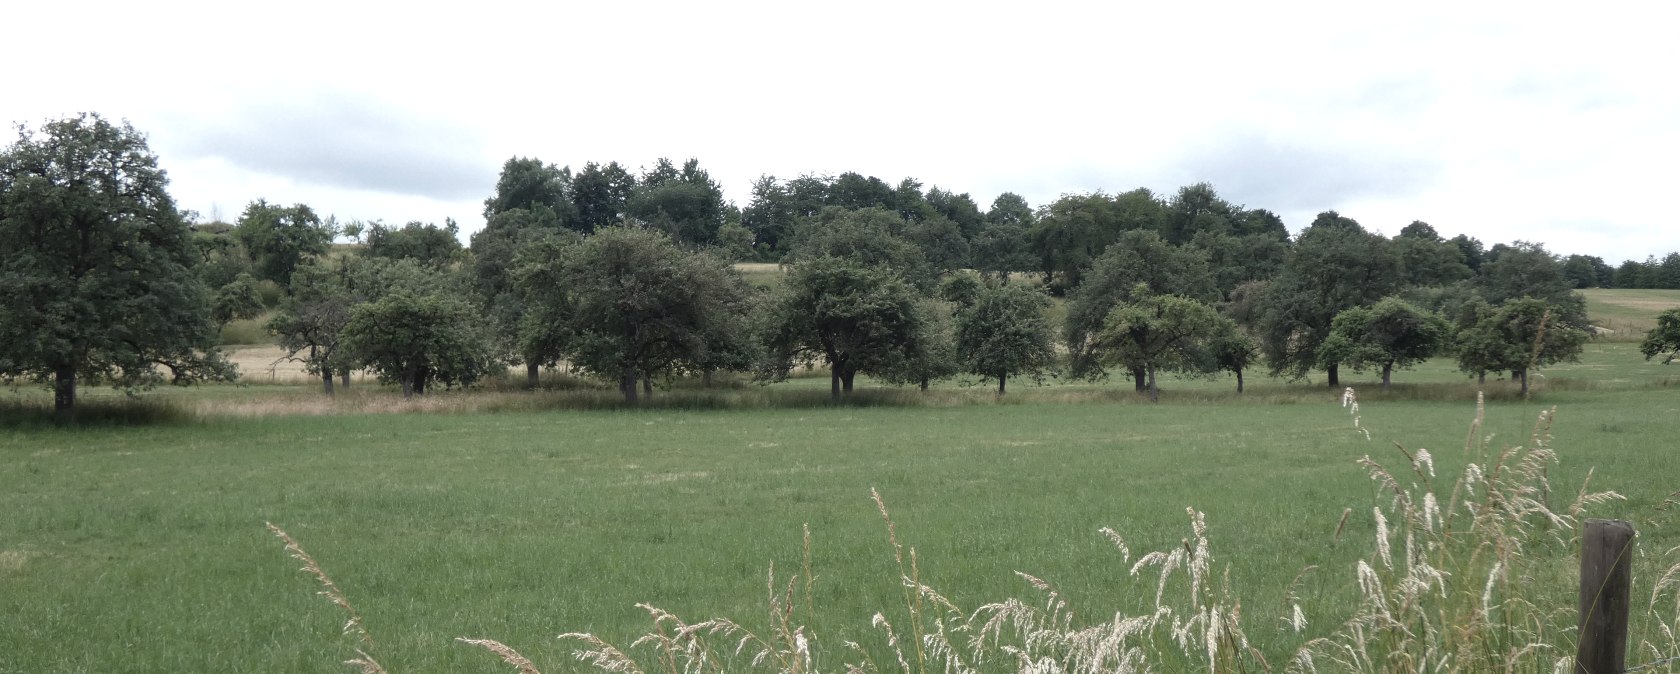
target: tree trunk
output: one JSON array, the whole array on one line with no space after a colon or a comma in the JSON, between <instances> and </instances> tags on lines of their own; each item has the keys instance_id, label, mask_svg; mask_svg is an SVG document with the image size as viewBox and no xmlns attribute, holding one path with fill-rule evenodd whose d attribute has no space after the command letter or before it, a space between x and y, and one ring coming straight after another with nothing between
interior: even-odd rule
<instances>
[{"instance_id":1,"label":"tree trunk","mask_svg":"<svg viewBox=\"0 0 1680 674\"><path fill-rule=\"evenodd\" d=\"M849 369L843 373L842 380L842 392L848 396L852 392L856 371Z\"/></svg>"},{"instance_id":2,"label":"tree trunk","mask_svg":"<svg viewBox=\"0 0 1680 674\"><path fill-rule=\"evenodd\" d=\"M923 375L920 380L920 390L925 393L929 388L930 383L930 379L927 375Z\"/></svg>"},{"instance_id":3,"label":"tree trunk","mask_svg":"<svg viewBox=\"0 0 1680 674\"><path fill-rule=\"evenodd\" d=\"M1239 368L1235 370L1237 382L1237 392L1241 395L1244 391L1244 385L1243 370Z\"/></svg>"},{"instance_id":4,"label":"tree trunk","mask_svg":"<svg viewBox=\"0 0 1680 674\"><path fill-rule=\"evenodd\" d=\"M1156 379L1155 367L1151 365L1147 367L1148 385L1148 391L1151 402L1159 402L1159 390Z\"/></svg>"},{"instance_id":5,"label":"tree trunk","mask_svg":"<svg viewBox=\"0 0 1680 674\"><path fill-rule=\"evenodd\" d=\"M1340 387L1337 364L1332 364L1327 369L1327 386L1332 389Z\"/></svg>"},{"instance_id":6,"label":"tree trunk","mask_svg":"<svg viewBox=\"0 0 1680 674\"><path fill-rule=\"evenodd\" d=\"M429 387L431 375L431 371L429 367L422 367L417 370L414 379L413 390L416 395L424 395Z\"/></svg>"},{"instance_id":7,"label":"tree trunk","mask_svg":"<svg viewBox=\"0 0 1680 674\"><path fill-rule=\"evenodd\" d=\"M404 399L410 399L414 393L414 383L417 377L411 372L404 375L401 379L401 386Z\"/></svg>"},{"instance_id":8,"label":"tree trunk","mask_svg":"<svg viewBox=\"0 0 1680 674\"><path fill-rule=\"evenodd\" d=\"M323 390L326 395L330 396L334 396L334 378L335 374L329 369L322 369Z\"/></svg>"},{"instance_id":9,"label":"tree trunk","mask_svg":"<svg viewBox=\"0 0 1680 674\"><path fill-rule=\"evenodd\" d=\"M1482 386L1485 385L1486 370L1478 370L1478 386Z\"/></svg>"},{"instance_id":10,"label":"tree trunk","mask_svg":"<svg viewBox=\"0 0 1680 674\"><path fill-rule=\"evenodd\" d=\"M703 388L711 388L712 386L713 370L709 368L702 371L702 384Z\"/></svg>"},{"instance_id":11,"label":"tree trunk","mask_svg":"<svg viewBox=\"0 0 1680 674\"><path fill-rule=\"evenodd\" d=\"M1146 368L1142 367L1134 367L1132 370L1132 376L1134 380L1135 391L1139 393L1145 393L1148 389Z\"/></svg>"},{"instance_id":12,"label":"tree trunk","mask_svg":"<svg viewBox=\"0 0 1680 674\"><path fill-rule=\"evenodd\" d=\"M625 399L627 405L634 406L638 404L638 378L636 370L633 367L627 366L622 369L621 376L620 387Z\"/></svg>"},{"instance_id":13,"label":"tree trunk","mask_svg":"<svg viewBox=\"0 0 1680 674\"><path fill-rule=\"evenodd\" d=\"M1523 368L1513 371L1513 376L1519 379L1521 387L1520 392L1526 398L1529 392L1529 382L1526 368Z\"/></svg>"},{"instance_id":14,"label":"tree trunk","mask_svg":"<svg viewBox=\"0 0 1680 674\"><path fill-rule=\"evenodd\" d=\"M645 398L652 398L653 388L651 374L648 373L644 373L642 379L642 391Z\"/></svg>"},{"instance_id":15,"label":"tree trunk","mask_svg":"<svg viewBox=\"0 0 1680 674\"><path fill-rule=\"evenodd\" d=\"M340 370L341 388L348 390L351 384L351 370L347 367Z\"/></svg>"},{"instance_id":16,"label":"tree trunk","mask_svg":"<svg viewBox=\"0 0 1680 674\"><path fill-rule=\"evenodd\" d=\"M998 376L998 381L999 381L997 394L1000 396L1005 395L1006 391L1006 386L1007 372L1000 372Z\"/></svg>"},{"instance_id":17,"label":"tree trunk","mask_svg":"<svg viewBox=\"0 0 1680 674\"><path fill-rule=\"evenodd\" d=\"M60 366L55 368L54 409L56 415L65 415L73 411L76 399L76 373L73 366Z\"/></svg>"},{"instance_id":18,"label":"tree trunk","mask_svg":"<svg viewBox=\"0 0 1680 674\"><path fill-rule=\"evenodd\" d=\"M842 378L842 366L834 363L831 367L831 402L836 403L840 401L842 393L842 388L841 384Z\"/></svg>"},{"instance_id":19,"label":"tree trunk","mask_svg":"<svg viewBox=\"0 0 1680 674\"><path fill-rule=\"evenodd\" d=\"M540 365L534 361L527 364L527 383L529 387L534 388L538 387L540 383Z\"/></svg>"},{"instance_id":20,"label":"tree trunk","mask_svg":"<svg viewBox=\"0 0 1680 674\"><path fill-rule=\"evenodd\" d=\"M1385 392L1390 390L1392 368L1394 363L1390 361L1384 363L1382 374L1382 381L1381 390Z\"/></svg>"}]
</instances>

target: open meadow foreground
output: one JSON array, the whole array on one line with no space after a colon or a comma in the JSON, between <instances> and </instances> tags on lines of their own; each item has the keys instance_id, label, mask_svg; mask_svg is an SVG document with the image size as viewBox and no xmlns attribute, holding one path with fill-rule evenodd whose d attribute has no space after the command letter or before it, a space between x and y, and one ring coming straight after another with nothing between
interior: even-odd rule
<instances>
[{"instance_id":1,"label":"open meadow foreground","mask_svg":"<svg viewBox=\"0 0 1680 674\"><path fill-rule=\"evenodd\" d=\"M1652 599L1652 589L1677 560L1675 437L1680 377L1621 342L1592 342L1579 362L1547 369L1528 401L1494 380L1479 430L1475 387L1443 361L1424 364L1386 395L1361 378L1356 408L1324 387L1259 380L1240 398L1225 380L1168 381L1161 405L1140 404L1129 386L1023 386L1003 405L982 386L903 392L840 407L798 397L827 379L724 390L725 409L566 409L569 392L439 392L407 409L395 393L360 387L319 408L313 386L214 386L155 394L153 423L59 427L22 418L0 434L0 672L227 671L339 672L353 658L396 672L515 672L498 656L456 637L497 639L547 673L593 669L573 653L589 650L613 667L612 652L561 633L593 633L654 671L681 670L699 656L725 671L944 670L951 661L982 672L1029 669L1029 656L1085 669L1177 671L1251 668L1390 671L1348 647L1359 638L1408 658L1444 658L1472 641L1521 670L1548 671L1573 654L1579 493L1609 489L1621 495L1590 506L1588 515L1629 519L1639 530L1630 665L1675 654L1673 588ZM320 566L359 615L365 640L330 601L264 523L284 529ZM710 651L682 642L675 622L660 625L669 647L630 644L655 626L641 602L708 626ZM1122 647L1106 660L1083 662L1087 642L1119 634ZM1349 621L1380 622L1376 610L1421 633L1350 628ZM1120 615L1160 622L1128 636ZM1408 619L1402 594L1429 610ZM878 491L894 525L885 523L870 490ZM737 627L763 638L741 648ZM1542 472L1500 483L1524 465ZM929 590L908 593L901 574ZM1393 476L1401 496L1372 474Z\"/></svg>"}]
</instances>

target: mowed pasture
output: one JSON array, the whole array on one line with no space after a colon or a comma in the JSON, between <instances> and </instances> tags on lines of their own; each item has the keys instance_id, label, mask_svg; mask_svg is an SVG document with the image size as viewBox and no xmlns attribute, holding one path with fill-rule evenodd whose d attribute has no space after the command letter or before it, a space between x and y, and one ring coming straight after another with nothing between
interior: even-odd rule
<instances>
[{"instance_id":1,"label":"mowed pasture","mask_svg":"<svg viewBox=\"0 0 1680 674\"><path fill-rule=\"evenodd\" d=\"M878 610L901 625L905 608L892 547L869 490L877 489L891 510L901 542L915 549L922 580L966 609L1010 597L1043 602L1017 570L1047 580L1084 616L1150 611L1156 589L1154 574L1135 576L1100 527L1113 527L1138 555L1177 547L1191 534L1186 506L1206 512L1213 566L1240 599L1249 637L1279 667L1296 644L1335 631L1358 605L1354 565L1375 559L1372 508L1391 502L1356 461L1367 455L1415 482L1399 449L1429 448L1443 494L1462 469L1477 388L1445 360L1396 374L1395 391L1379 394L1370 374L1343 377L1359 390L1361 434L1337 390L1253 376L1250 393L1238 397L1229 378L1170 380L1161 405L1139 404L1124 381L1019 386L1000 403L982 382L951 382L927 394L860 383L863 405L825 406L826 378L798 379L766 389L737 381L717 391L667 390L646 409L579 409L584 390L443 392L411 404L359 381L352 394L324 404L310 383L170 389L151 394L168 413L157 424L62 427L25 422L0 426L0 672L213 671L340 672L358 644L339 633L344 619L263 525L286 528L321 563L364 617L378 658L390 672L502 672L507 666L454 637L491 637L516 647L549 673L584 669L557 634L585 630L625 646L650 625L643 602L695 619L727 615L756 630L768 626L766 578L773 564L781 582L803 566L802 531L808 524L815 610L807 619L825 672L857 658L841 642L854 640L880 655L885 638L869 621ZM1680 420L1679 370L1645 362L1629 342L1593 342L1579 363L1547 369L1528 401L1490 378L1485 432L1494 448L1526 442L1539 414L1555 406L1551 506L1565 507L1586 479L1627 496L1590 513L1633 521L1641 535L1635 567L1635 630L1656 577L1673 563L1680 532L1666 502L1680 486L1674 451ZM1524 551L1548 562L1545 573L1513 582L1530 600L1573 622L1575 550L1544 542ZM1310 621L1301 635L1284 629L1291 583L1309 565L1296 588ZM702 395L722 399L717 409L686 409Z\"/></svg>"}]
</instances>

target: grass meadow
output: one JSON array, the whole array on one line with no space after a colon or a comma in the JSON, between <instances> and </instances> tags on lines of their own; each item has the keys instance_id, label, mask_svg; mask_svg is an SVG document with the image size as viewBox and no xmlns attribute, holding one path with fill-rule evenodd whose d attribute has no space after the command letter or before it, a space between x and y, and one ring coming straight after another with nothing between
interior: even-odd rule
<instances>
[{"instance_id":1,"label":"grass meadow","mask_svg":"<svg viewBox=\"0 0 1680 674\"><path fill-rule=\"evenodd\" d=\"M229 671L341 672L360 646L391 672L507 672L509 665L455 637L487 637L516 648L546 673L586 670L562 632L589 632L624 647L651 628L644 602L695 620L727 615L754 632L772 633L779 618L767 608L767 575L774 564L777 591L808 564L814 578L795 616L813 638L811 670L838 671L865 656L892 672L894 650L871 620L876 611L903 629L909 619L901 568L870 490L877 490L890 510L898 542L915 550L915 578L966 612L1010 597L1044 605L1045 594L1017 571L1042 579L1084 620L1152 612L1158 587L1154 572L1130 573L1144 551L1189 549L1197 539L1186 506L1205 514L1211 584L1239 602L1246 641L1280 672L1301 642L1333 636L1368 604L1355 574L1361 560L1379 568L1374 510L1401 502L1358 461L1367 455L1405 483L1431 483L1444 497L1468 461L1491 465L1466 447L1478 388L1443 360L1395 375L1395 391L1380 393L1371 374L1344 378L1359 391L1358 424L1335 390L1253 376L1243 397L1228 378L1169 380L1160 405L1139 404L1126 382L1021 384L998 402L983 382L954 382L927 393L860 389L860 405L825 406L827 378L805 378L766 388L733 381L718 391L666 390L643 410L616 409L610 391L557 376L550 391L441 392L415 404L365 384L329 402L309 384L171 389L148 394L149 424L124 417L77 427L54 426L29 415L41 392L7 392L0 441L0 672ZM1635 645L1662 627L1641 617L1654 585L1675 562L1680 370L1644 362L1629 342L1593 342L1579 363L1547 369L1528 401L1491 379L1480 438L1494 449L1527 442L1540 414L1556 406L1548 491L1533 496L1561 513L1585 480L1626 497L1593 507L1592 516L1629 519L1641 533L1634 569ZM1563 635L1550 658L1570 651L1577 561L1567 532L1541 525L1521 553L1527 564L1498 591L1538 606ZM317 560L363 617L372 645L340 633L345 619L263 525L282 526ZM1420 447L1433 455L1434 480L1405 466ZM1288 623L1297 600L1308 622L1298 634ZM121 402L89 387L91 408ZM1102 529L1110 526L1131 549L1124 557ZM1156 672L1190 669L1167 661Z\"/></svg>"}]
</instances>

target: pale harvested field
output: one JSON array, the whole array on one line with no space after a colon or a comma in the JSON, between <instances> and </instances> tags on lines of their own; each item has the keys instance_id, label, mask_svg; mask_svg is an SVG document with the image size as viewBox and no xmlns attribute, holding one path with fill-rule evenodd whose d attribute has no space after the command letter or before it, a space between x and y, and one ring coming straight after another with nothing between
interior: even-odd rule
<instances>
[{"instance_id":1,"label":"pale harvested field","mask_svg":"<svg viewBox=\"0 0 1680 674\"><path fill-rule=\"evenodd\" d=\"M227 347L226 352L230 360L238 366L241 382L252 384L293 384L319 382L317 378L306 373L302 363L285 359L285 350L273 345ZM352 383L373 382L372 376L364 372L353 372Z\"/></svg>"}]
</instances>

